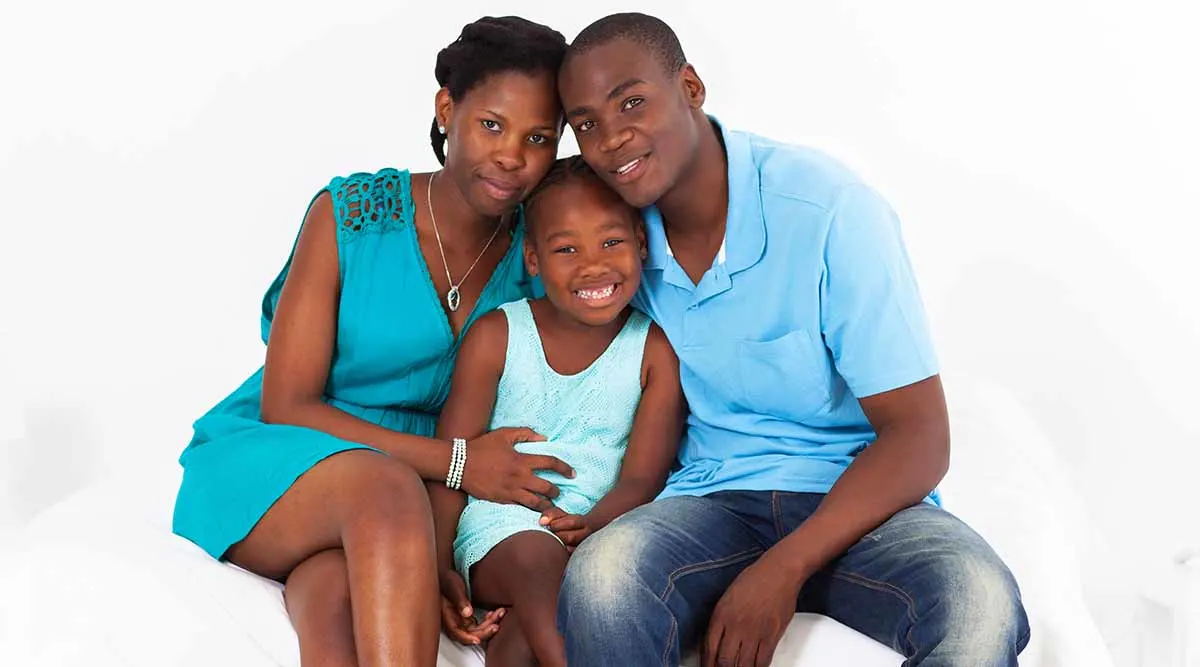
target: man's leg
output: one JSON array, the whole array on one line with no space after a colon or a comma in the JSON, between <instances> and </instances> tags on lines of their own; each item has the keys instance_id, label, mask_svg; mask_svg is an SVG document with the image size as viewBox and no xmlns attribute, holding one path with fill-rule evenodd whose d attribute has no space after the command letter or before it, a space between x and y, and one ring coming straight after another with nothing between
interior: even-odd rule
<instances>
[{"instance_id":1,"label":"man's leg","mask_svg":"<svg viewBox=\"0 0 1200 667\"><path fill-rule=\"evenodd\" d=\"M1017 655L1029 640L1029 627L1016 582L1007 567L983 538L954 516L932 505L922 504L901 511L865 537L845 554L812 577L802 590L797 609L825 614L871 637L906 656L905 667L974 667L1017 666ZM820 495L780 493L775 502L784 529L793 528L813 512Z\"/></svg>"},{"instance_id":2,"label":"man's leg","mask_svg":"<svg viewBox=\"0 0 1200 667\"><path fill-rule=\"evenodd\" d=\"M717 601L737 575L764 552L763 536L733 512L739 504L761 505L769 509L770 493L721 494L721 498L675 497L653 502L630 512L586 540L570 558L559 599L558 625L565 638L568 664L574 667L625 665L679 665L681 645L688 649L698 640Z\"/></svg>"}]
</instances>

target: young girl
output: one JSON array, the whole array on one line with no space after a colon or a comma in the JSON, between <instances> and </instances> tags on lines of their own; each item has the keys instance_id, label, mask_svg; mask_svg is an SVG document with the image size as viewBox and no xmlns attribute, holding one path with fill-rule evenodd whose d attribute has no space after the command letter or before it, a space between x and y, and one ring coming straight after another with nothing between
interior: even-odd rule
<instances>
[{"instance_id":1,"label":"young girl","mask_svg":"<svg viewBox=\"0 0 1200 667\"><path fill-rule=\"evenodd\" d=\"M542 478L560 491L543 514L518 504L501 504L470 498L446 485L430 485L436 527L441 584L445 597L458 602L464 620L472 614L464 583L479 606L508 608L507 618L487 648L487 665L566 665L564 651L555 620L558 591L569 553L588 536L628 510L652 500L663 487L681 437L686 409L680 386L677 359L661 329L627 305L638 288L646 249L638 211L624 203L578 157L559 161L526 202L527 233L524 254L529 273L542 279L546 298L512 302L481 318L465 338L453 375L451 391L437 428L440 437L468 440L491 429L521 423L547 439L517 446L521 452L557 456L576 471L572 478L546 472ZM451 630L460 641L476 643L470 635Z\"/></svg>"}]
</instances>

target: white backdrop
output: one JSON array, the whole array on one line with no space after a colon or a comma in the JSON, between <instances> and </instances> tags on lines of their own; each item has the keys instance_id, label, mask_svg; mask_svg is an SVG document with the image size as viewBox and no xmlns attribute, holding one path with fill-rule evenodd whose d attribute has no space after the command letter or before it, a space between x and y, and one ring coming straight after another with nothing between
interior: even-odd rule
<instances>
[{"instance_id":1,"label":"white backdrop","mask_svg":"<svg viewBox=\"0 0 1200 667\"><path fill-rule=\"evenodd\" d=\"M1090 599L1113 645L1144 596L1166 599L1170 558L1183 547L1200 546L1196 377L1200 377L1200 261L1196 261L1200 146L1196 19L1186 2L1013 1L1002 3L847 1L780 3L775 10L744 0L710 13L685 12L684 3L404 3L376 0L181 3L63 0L4 4L0 14L0 181L4 209L0 254L0 528L13 525L100 475L170 466L190 435L190 422L260 365L259 298L286 256L309 196L334 175L393 166L427 170L436 164L428 146L435 54L469 21L486 14L519 14L551 24L571 39L590 19L631 8L659 15L674 26L709 89L708 109L730 125L826 149L858 170L890 199L901 214L945 366L1001 383L1030 408L1068 460L1095 530L1082 554Z\"/></svg>"}]
</instances>

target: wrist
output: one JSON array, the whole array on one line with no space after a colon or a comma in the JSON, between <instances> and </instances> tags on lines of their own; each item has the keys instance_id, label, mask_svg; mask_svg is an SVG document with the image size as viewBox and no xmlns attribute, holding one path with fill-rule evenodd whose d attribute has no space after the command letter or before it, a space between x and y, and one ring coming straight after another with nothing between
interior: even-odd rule
<instances>
[{"instance_id":1,"label":"wrist","mask_svg":"<svg viewBox=\"0 0 1200 667\"><path fill-rule=\"evenodd\" d=\"M760 564L776 572L781 584L799 589L820 567L809 552L785 540L778 543L767 551L761 559Z\"/></svg>"},{"instance_id":2,"label":"wrist","mask_svg":"<svg viewBox=\"0 0 1200 667\"><path fill-rule=\"evenodd\" d=\"M457 490L461 490L467 457L467 441L462 438L453 438L451 441L450 459L446 471L445 484L449 489Z\"/></svg>"}]
</instances>

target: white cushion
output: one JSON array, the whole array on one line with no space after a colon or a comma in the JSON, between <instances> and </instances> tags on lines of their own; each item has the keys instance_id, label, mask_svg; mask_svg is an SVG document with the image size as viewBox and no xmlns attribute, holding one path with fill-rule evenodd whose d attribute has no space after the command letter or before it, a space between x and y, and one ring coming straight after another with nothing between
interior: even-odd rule
<instances>
[{"instance_id":1,"label":"white cushion","mask_svg":"<svg viewBox=\"0 0 1200 667\"><path fill-rule=\"evenodd\" d=\"M170 533L170 514L180 471L175 467L156 478L113 480L88 487L34 519L14 555L8 591L0 586L0 665L117 665L135 667L182 665L298 666L298 646L277 584L213 560L192 544ZM1026 667L1111 667L1111 661L1083 603L1069 531L1071 493L1054 460L1053 451L1032 420L1003 392L984 384L948 381L954 436L952 471L943 487L948 507L982 533L1012 567L1022 586L1034 636L1020 663ZM798 614L781 643L774 665L785 667L898 667L902 658L887 648L827 618ZM475 667L483 664L479 653L443 639L439 667Z\"/></svg>"}]
</instances>

